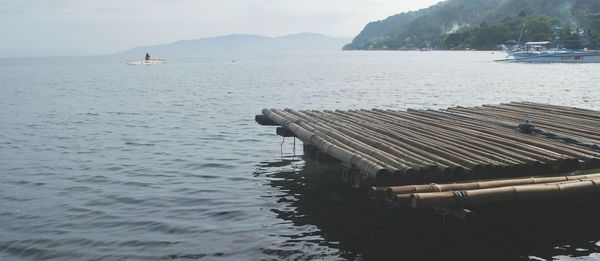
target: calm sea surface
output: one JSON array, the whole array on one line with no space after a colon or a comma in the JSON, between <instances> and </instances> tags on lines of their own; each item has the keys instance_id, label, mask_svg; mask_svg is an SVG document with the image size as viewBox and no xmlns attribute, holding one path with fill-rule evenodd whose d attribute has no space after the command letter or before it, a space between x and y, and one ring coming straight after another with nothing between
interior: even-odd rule
<instances>
[{"instance_id":1,"label":"calm sea surface","mask_svg":"<svg viewBox=\"0 0 600 261\"><path fill-rule=\"evenodd\" d=\"M276 136L274 128L257 126L252 118L263 108L329 109L372 108L439 108L458 105L467 106L523 100L552 103L600 110L600 64L541 65L496 63L490 61L504 57L501 53L481 52L316 52L312 53L236 53L203 55L195 57L169 57L168 63L152 66L127 66L123 57L101 57L0 59L0 259L111 260L186 260L203 259L212 260L309 259L392 260L445 259L468 260L497 259L600 259L600 222L557 221L551 227L516 230L505 224L482 226L475 231L466 227L433 229L441 220L433 215L432 221L414 220L372 202L341 184L339 165L303 161L301 142Z\"/></svg>"}]
</instances>

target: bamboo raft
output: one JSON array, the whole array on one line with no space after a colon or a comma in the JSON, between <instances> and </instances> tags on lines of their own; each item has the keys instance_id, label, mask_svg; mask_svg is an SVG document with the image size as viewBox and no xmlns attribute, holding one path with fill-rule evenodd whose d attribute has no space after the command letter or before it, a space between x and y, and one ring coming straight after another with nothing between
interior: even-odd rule
<instances>
[{"instance_id":1,"label":"bamboo raft","mask_svg":"<svg viewBox=\"0 0 600 261\"><path fill-rule=\"evenodd\" d=\"M456 107L440 110L342 110L330 111L265 109L254 118L259 124L278 126L276 134L286 137L296 137L303 141L305 150L313 150L339 160L347 168L341 175L353 188L368 188L371 198L385 198L397 205L418 208L450 207L460 209L465 206L513 200L573 195L579 193L588 194L600 191L600 174L568 175L564 173L585 172L600 168L600 111L528 102L511 102L513 103L475 107ZM473 182L449 184L442 184L469 180ZM542 175L547 177L530 178Z\"/></svg>"}]
</instances>

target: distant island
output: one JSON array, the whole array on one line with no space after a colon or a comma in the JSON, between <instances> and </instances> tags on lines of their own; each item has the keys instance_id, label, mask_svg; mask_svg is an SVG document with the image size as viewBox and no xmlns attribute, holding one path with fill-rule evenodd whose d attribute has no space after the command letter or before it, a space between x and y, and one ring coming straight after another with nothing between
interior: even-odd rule
<instances>
[{"instance_id":1,"label":"distant island","mask_svg":"<svg viewBox=\"0 0 600 261\"><path fill-rule=\"evenodd\" d=\"M447 0L425 9L393 15L383 20L369 23L350 43L344 46L344 50L383 50L428 49L462 50L466 49L489 50L497 49L498 45L506 42L513 43L521 39L521 43L527 41L563 41L565 48L576 49L586 48L600 49L599 41L600 35L600 0Z\"/></svg>"},{"instance_id":2,"label":"distant island","mask_svg":"<svg viewBox=\"0 0 600 261\"><path fill-rule=\"evenodd\" d=\"M170 55L183 54L187 55L196 53L209 52L253 51L324 51L341 50L343 45L351 41L352 38L334 37L313 33L301 33L276 37L271 37L248 34L236 34L207 38L179 41L167 44L137 47L117 54L126 55L133 55L142 57L146 52L159 55Z\"/></svg>"}]
</instances>

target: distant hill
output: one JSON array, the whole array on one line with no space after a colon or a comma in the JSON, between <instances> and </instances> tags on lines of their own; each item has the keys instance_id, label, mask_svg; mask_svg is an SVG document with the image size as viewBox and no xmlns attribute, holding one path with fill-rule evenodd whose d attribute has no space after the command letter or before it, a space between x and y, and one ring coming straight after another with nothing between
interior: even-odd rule
<instances>
[{"instance_id":1,"label":"distant hill","mask_svg":"<svg viewBox=\"0 0 600 261\"><path fill-rule=\"evenodd\" d=\"M360 34L355 37L352 42L343 48L347 50L432 48L449 49L476 46L486 49L490 47L492 41L503 41L518 38L524 23L526 30L523 35L524 39L551 37L550 41L560 36L572 38L568 33L575 33L579 35L595 36L600 33L600 0L447 0L427 8L412 12L403 13L391 16L386 19L367 24ZM446 41L451 34L464 34L459 37L453 36L452 43ZM478 37L483 39L473 39Z\"/></svg>"},{"instance_id":2,"label":"distant hill","mask_svg":"<svg viewBox=\"0 0 600 261\"><path fill-rule=\"evenodd\" d=\"M332 37L314 33L302 33L276 37L269 37L257 35L245 34L235 34L224 36L215 37L190 40L183 40L167 44L137 47L120 53L119 54L142 56L147 52L159 55L186 54L191 54L205 52L253 51L317 51L340 50L344 44L350 42L351 38L344 38Z\"/></svg>"}]
</instances>

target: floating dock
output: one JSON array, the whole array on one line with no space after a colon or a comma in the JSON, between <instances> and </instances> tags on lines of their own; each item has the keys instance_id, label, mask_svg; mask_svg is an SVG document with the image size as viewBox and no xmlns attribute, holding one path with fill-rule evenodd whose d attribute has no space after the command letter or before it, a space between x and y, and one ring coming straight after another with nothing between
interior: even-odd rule
<instances>
[{"instance_id":1,"label":"floating dock","mask_svg":"<svg viewBox=\"0 0 600 261\"><path fill-rule=\"evenodd\" d=\"M592 174L570 178L571 173L588 174L600 168L600 111L528 102L513 102L508 104L488 105L477 107L456 107L439 110L338 110L332 111L264 109L255 119L261 125L279 126L276 131L279 136L296 137L304 143L305 154L321 154L338 160L347 167L341 177L355 188L369 188L371 197L395 200L399 206L405 203L414 208L443 206L463 200L462 205L484 192L503 193L517 200L515 186L520 191L539 191L543 194L563 195L564 188L580 187L589 193L591 188L596 189L596 180L600 181L600 177ZM499 186L467 187L454 187L450 190L444 190L444 183L467 181L479 181L502 179ZM433 191L407 191L405 186L427 184ZM523 177L550 176L549 180L523 183ZM438 198L452 195L452 199L444 203Z\"/></svg>"}]
</instances>

